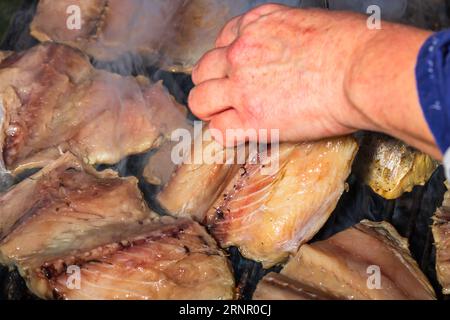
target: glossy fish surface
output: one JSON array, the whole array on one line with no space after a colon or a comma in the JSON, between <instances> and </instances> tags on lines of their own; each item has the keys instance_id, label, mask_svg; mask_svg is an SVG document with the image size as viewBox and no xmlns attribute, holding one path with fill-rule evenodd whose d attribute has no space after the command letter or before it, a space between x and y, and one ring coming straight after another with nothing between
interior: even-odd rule
<instances>
[{"instance_id":1,"label":"glossy fish surface","mask_svg":"<svg viewBox=\"0 0 450 320\"><path fill-rule=\"evenodd\" d=\"M128 155L144 152L158 146L166 135L172 131L173 118L186 118L186 110L173 99L160 83L153 84L144 77L124 77L111 73L94 69L86 56L79 51L63 45L46 43L32 48L27 51L11 55L0 64L0 98L2 102L2 118L0 140L5 168L15 174L30 168L41 167L58 158L62 152L69 150L89 164L115 164Z\"/></svg>"},{"instance_id":2,"label":"glossy fish surface","mask_svg":"<svg viewBox=\"0 0 450 320\"><path fill-rule=\"evenodd\" d=\"M406 239L401 237L391 225L385 222L379 223L365 221L332 237L327 240L303 245L298 252L283 269L279 275L272 273L267 276L260 282L254 295L254 299L272 299L315 300L328 299L361 300L430 300L436 298L434 291L427 279L411 256Z\"/></svg>"}]
</instances>

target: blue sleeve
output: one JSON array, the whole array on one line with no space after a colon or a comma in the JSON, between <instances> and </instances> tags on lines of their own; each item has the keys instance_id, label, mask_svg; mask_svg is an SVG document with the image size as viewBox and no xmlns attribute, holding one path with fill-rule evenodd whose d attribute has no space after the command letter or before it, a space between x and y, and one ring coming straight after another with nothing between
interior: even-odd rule
<instances>
[{"instance_id":1,"label":"blue sleeve","mask_svg":"<svg viewBox=\"0 0 450 320\"><path fill-rule=\"evenodd\" d=\"M416 68L416 77L419 96L424 115L439 147L444 155L444 164L446 167L447 178L450 178L450 30L446 30L432 35L425 43L421 49L419 55Z\"/></svg>"}]
</instances>

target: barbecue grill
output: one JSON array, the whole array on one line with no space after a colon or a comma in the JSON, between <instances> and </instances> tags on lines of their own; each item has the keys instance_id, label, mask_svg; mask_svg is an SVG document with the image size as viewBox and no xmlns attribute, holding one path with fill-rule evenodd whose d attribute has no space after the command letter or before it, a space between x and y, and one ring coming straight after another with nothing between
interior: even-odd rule
<instances>
[{"instance_id":1,"label":"barbecue grill","mask_svg":"<svg viewBox=\"0 0 450 320\"><path fill-rule=\"evenodd\" d=\"M436 279L435 264L435 253L430 225L433 214L442 201L445 190L443 169L439 167L425 187L418 187L396 200L388 201L375 194L369 187L364 185L353 175L348 180L349 190L341 199L336 210L325 226L314 240L323 240L365 219L376 221L388 221L405 237L409 239L413 256L434 287L439 297L441 289ZM450 25L450 1L438 0L417 1L400 0L394 6L392 1L374 1L370 2L380 5L385 12L385 18L426 28L438 30ZM130 59L127 67L118 69L114 64L92 61L96 67L124 74L143 74L154 80L162 80L173 96L181 103L186 104L188 92L193 86L189 76L182 74L175 74L160 70L155 67L144 67L136 63L136 59ZM2 50L20 51L34 46L38 42L30 36L28 30L36 8L37 0L23 1L22 7L12 17L0 48ZM259 280L267 273L275 269L264 270L260 264L243 258L236 249L232 248L229 253L234 268L240 299L250 299ZM148 154L129 157L113 167L123 176L134 175L140 179L140 186L150 207L156 211L162 213L154 201L158 188L147 184L142 177L143 165ZM27 289L23 281L17 272L0 269L0 299L36 299ZM359 12L366 1L360 0L303 0L298 4L302 6L313 6L331 9L352 9ZM16 179L24 179L23 175Z\"/></svg>"}]
</instances>

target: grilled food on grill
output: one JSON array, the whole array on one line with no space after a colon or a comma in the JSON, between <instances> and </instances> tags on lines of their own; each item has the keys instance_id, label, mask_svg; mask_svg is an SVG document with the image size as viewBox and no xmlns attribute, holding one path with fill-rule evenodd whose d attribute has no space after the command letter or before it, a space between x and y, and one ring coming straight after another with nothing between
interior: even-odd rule
<instances>
[{"instance_id":1,"label":"grilled food on grill","mask_svg":"<svg viewBox=\"0 0 450 320\"><path fill-rule=\"evenodd\" d=\"M178 141L172 141L172 136L168 135L165 140L155 153L150 156L144 168L143 176L148 183L158 186L164 186L169 182L177 167L177 163L172 157L172 153L177 151L177 147ZM185 117L179 117L178 119L174 119L173 123L171 127L184 132L182 133L191 137L193 133L193 125L188 124Z\"/></svg>"},{"instance_id":2,"label":"grilled food on grill","mask_svg":"<svg viewBox=\"0 0 450 320\"><path fill-rule=\"evenodd\" d=\"M269 155L269 163L279 162L279 168L269 174L264 172L267 163L262 158L259 164L247 164L241 168L222 193L221 197L215 202L206 215L207 225L222 247L236 246L245 257L262 262L264 267L270 267L284 261L290 253L296 252L299 246L312 238L326 222L333 211L345 189L345 183L351 169L352 163L358 148L356 142L349 137L312 143L300 144L281 144L279 151Z\"/></svg>"},{"instance_id":3,"label":"grilled food on grill","mask_svg":"<svg viewBox=\"0 0 450 320\"><path fill-rule=\"evenodd\" d=\"M296 299L304 300L327 299L350 299L363 300L372 299L391 300L403 299L422 300L435 299L434 291L426 278L410 255L407 240L401 237L389 223L376 223L364 221L359 224L324 241L302 246L296 256L285 266L280 275L272 273L268 275L260 282L254 295L254 299Z\"/></svg>"},{"instance_id":4,"label":"grilled food on grill","mask_svg":"<svg viewBox=\"0 0 450 320\"><path fill-rule=\"evenodd\" d=\"M278 0L274 1L264 0L235 0L231 1L213 0L187 0L184 5L180 7L177 13L174 17L174 26L173 35L165 44L162 50L165 58L162 62L163 68L173 71L190 73L193 67L202 56L208 51L214 48L215 41L219 33L226 23L234 17L240 15L257 6L265 3L272 2L295 6L299 4L300 0Z\"/></svg>"},{"instance_id":5,"label":"grilled food on grill","mask_svg":"<svg viewBox=\"0 0 450 320\"><path fill-rule=\"evenodd\" d=\"M447 295L450 294L450 192L446 192L442 206L438 209L434 217L433 232L436 249L436 270L438 279L443 288L443 293Z\"/></svg>"},{"instance_id":6,"label":"grilled food on grill","mask_svg":"<svg viewBox=\"0 0 450 320\"><path fill-rule=\"evenodd\" d=\"M157 230L154 225L143 226L141 231L134 236L96 248L88 252L80 252L76 255L64 256L44 263L31 274L28 283L33 292L44 298L75 299L129 300L186 299L192 300L197 299L232 299L234 294L234 279L227 260L214 241L201 226L190 220L181 220L163 223ZM69 267L75 265L79 270L79 288L72 289L66 284L71 283Z\"/></svg>"},{"instance_id":7,"label":"grilled food on grill","mask_svg":"<svg viewBox=\"0 0 450 320\"><path fill-rule=\"evenodd\" d=\"M57 1L49 0L40 0L38 5L36 14L30 28L33 36L41 41L52 41L65 43L80 49L99 60L112 60L129 53L139 54L152 58L156 56L165 39L172 34L173 18L180 7L186 0L173 0L169 1L153 0L61 0ZM77 26L77 20L80 16L82 20L81 25ZM74 6L78 6L80 15ZM74 26L69 29L68 24Z\"/></svg>"},{"instance_id":8,"label":"grilled food on grill","mask_svg":"<svg viewBox=\"0 0 450 320\"><path fill-rule=\"evenodd\" d=\"M65 43L80 49L99 60L114 60L126 54L138 54L145 57L151 63L159 62L164 69L180 72L190 72L193 66L201 57L204 53L213 48L216 37L228 20L245 12L255 6L272 1L262 0L235 0L231 1L211 0L173 0L169 1L155 0L60 0L56 2L51 0L40 0L35 17L31 25L31 34L40 41L53 41ZM69 29L67 25L74 22L75 13L67 8L76 4L80 9L83 22L80 29ZM279 0L275 2L291 5L298 5L299 0Z\"/></svg>"},{"instance_id":9,"label":"grilled food on grill","mask_svg":"<svg viewBox=\"0 0 450 320\"><path fill-rule=\"evenodd\" d=\"M1 224L0 263L18 269L32 292L41 298L84 299L233 299L234 280L226 258L214 241L201 226L189 220L177 220L167 217L160 218L148 209L137 186L136 178L119 178L113 171L97 172L81 163L72 154L66 154L54 163L16 186L0 198L0 220ZM79 288L72 288L69 284L72 267L79 270Z\"/></svg>"},{"instance_id":10,"label":"grilled food on grill","mask_svg":"<svg viewBox=\"0 0 450 320\"><path fill-rule=\"evenodd\" d=\"M53 44L43 44L21 53L10 56L0 64L0 97L2 104L4 117L0 136L4 162L7 169L15 173L29 168L40 167L59 157L62 151L69 150L90 164L113 164L130 154L141 153L159 145L161 138L168 134L179 120L173 120L185 117L186 111L183 107L177 104L160 83L152 84L145 78L122 77L118 75L93 69L86 56L77 50L63 45Z\"/></svg>"},{"instance_id":11,"label":"grilled food on grill","mask_svg":"<svg viewBox=\"0 0 450 320\"><path fill-rule=\"evenodd\" d=\"M202 134L204 139L201 140L201 149L207 153L207 150L211 150L213 155L220 160L215 163L204 163L203 156L199 157L195 152L195 141L191 147L191 152L185 156L191 159L183 159L184 163L178 167L161 193L157 197L160 206L173 216L180 217L190 217L199 222L204 222L205 214L222 192L228 183L235 175L238 171L239 167L236 163L237 152L234 153L234 160L229 163L227 161L227 150L223 149L217 142L212 139L209 130L205 130Z\"/></svg>"},{"instance_id":12,"label":"grilled food on grill","mask_svg":"<svg viewBox=\"0 0 450 320\"><path fill-rule=\"evenodd\" d=\"M383 197L389 200L398 198L406 192L411 192L415 186L424 185L426 184L439 164L429 156L408 146L401 142L393 138L379 134L368 134L363 137L361 144L361 150L355 165L356 172L360 178L378 194Z\"/></svg>"},{"instance_id":13,"label":"grilled food on grill","mask_svg":"<svg viewBox=\"0 0 450 320\"><path fill-rule=\"evenodd\" d=\"M282 144L279 151L269 155L265 160L262 153L256 163L249 162L245 165L210 164L182 165L158 198L161 205L171 214L177 216L189 216L208 225L213 235L223 247L237 246L245 257L262 262L266 268L284 261L290 253L295 252L300 244L311 239L322 226L331 214L345 188L345 182L349 174L352 163L357 150L357 143L351 138L343 138L307 144ZM224 159L228 157L225 150L219 148L219 156ZM278 169L271 172L265 172L277 162Z\"/></svg>"},{"instance_id":14,"label":"grilled food on grill","mask_svg":"<svg viewBox=\"0 0 450 320\"><path fill-rule=\"evenodd\" d=\"M72 155L68 153L50 165L15 186L11 190L0 197L0 263L9 265L20 264L23 272L31 265L69 253L87 249L112 241L120 241L123 236L145 223L159 219L157 215L149 210L137 186L137 178L119 178L115 172L109 170L98 172L83 164Z\"/></svg>"}]
</instances>

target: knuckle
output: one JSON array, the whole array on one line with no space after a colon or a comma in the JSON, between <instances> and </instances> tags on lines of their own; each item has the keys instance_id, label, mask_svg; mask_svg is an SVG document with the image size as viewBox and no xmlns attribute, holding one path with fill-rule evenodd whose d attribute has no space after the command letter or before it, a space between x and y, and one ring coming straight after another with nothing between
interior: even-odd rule
<instances>
[{"instance_id":1,"label":"knuckle","mask_svg":"<svg viewBox=\"0 0 450 320\"><path fill-rule=\"evenodd\" d=\"M263 4L249 11L250 12L248 13L253 15L253 17L258 16L264 15L264 14L272 12L284 8L284 6L279 4L269 3L265 4Z\"/></svg>"},{"instance_id":2,"label":"knuckle","mask_svg":"<svg viewBox=\"0 0 450 320\"><path fill-rule=\"evenodd\" d=\"M239 63L242 58L244 52L248 42L247 38L244 36L242 36L234 42L229 48L227 52L227 58L228 62L232 65L235 65Z\"/></svg>"}]
</instances>

